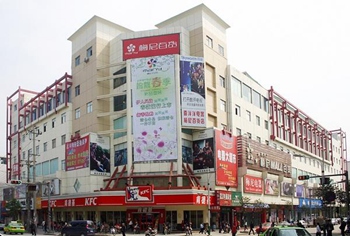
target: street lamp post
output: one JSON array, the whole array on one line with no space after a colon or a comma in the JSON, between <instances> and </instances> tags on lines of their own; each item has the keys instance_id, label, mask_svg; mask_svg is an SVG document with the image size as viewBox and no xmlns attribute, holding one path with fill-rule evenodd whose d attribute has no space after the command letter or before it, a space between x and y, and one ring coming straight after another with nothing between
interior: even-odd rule
<instances>
[{"instance_id":1,"label":"street lamp post","mask_svg":"<svg viewBox=\"0 0 350 236\"><path fill-rule=\"evenodd\" d=\"M210 169L208 166L207 171L207 189L208 193L207 191L208 199L208 235L210 235L210 217L211 219L210 210L210 182L209 173Z\"/></svg>"}]
</instances>

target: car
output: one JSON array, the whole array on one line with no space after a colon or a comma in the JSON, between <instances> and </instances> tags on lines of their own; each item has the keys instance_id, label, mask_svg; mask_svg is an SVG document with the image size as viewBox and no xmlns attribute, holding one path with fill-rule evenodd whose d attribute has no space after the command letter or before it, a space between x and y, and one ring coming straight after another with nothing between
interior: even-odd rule
<instances>
[{"instance_id":1,"label":"car","mask_svg":"<svg viewBox=\"0 0 350 236\"><path fill-rule=\"evenodd\" d=\"M96 231L96 228L94 222L90 220L75 220L68 223L67 226L63 227L61 231L61 235L64 236L91 236L95 235Z\"/></svg>"},{"instance_id":2,"label":"car","mask_svg":"<svg viewBox=\"0 0 350 236\"><path fill-rule=\"evenodd\" d=\"M258 234L265 232L265 231L271 227L272 223L273 222L266 222L262 224L261 232L260 230L260 226L258 226L255 228L255 232Z\"/></svg>"},{"instance_id":3,"label":"car","mask_svg":"<svg viewBox=\"0 0 350 236\"><path fill-rule=\"evenodd\" d=\"M20 233L18 234L23 234L25 231L24 225L22 223L15 221L11 221L10 223L6 224L5 225L3 230L5 235L6 234L8 233L10 234L14 233L15 234Z\"/></svg>"},{"instance_id":4,"label":"car","mask_svg":"<svg viewBox=\"0 0 350 236\"><path fill-rule=\"evenodd\" d=\"M292 226L287 226L281 225L279 226L271 227L261 234L259 235L262 236L303 236L312 236L306 229L302 227Z\"/></svg>"}]
</instances>

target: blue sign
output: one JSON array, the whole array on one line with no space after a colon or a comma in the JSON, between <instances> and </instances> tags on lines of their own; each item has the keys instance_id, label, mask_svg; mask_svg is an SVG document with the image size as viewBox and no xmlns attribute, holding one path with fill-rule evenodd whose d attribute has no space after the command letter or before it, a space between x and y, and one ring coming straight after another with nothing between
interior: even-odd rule
<instances>
[{"instance_id":1,"label":"blue sign","mask_svg":"<svg viewBox=\"0 0 350 236\"><path fill-rule=\"evenodd\" d=\"M299 198L299 206L297 207L302 208L321 208L322 206L322 200L317 199L303 198Z\"/></svg>"}]
</instances>

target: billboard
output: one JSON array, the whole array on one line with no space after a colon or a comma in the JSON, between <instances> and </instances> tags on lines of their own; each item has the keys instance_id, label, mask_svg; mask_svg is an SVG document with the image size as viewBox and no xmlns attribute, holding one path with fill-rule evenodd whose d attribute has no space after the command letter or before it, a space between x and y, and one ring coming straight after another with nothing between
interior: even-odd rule
<instances>
[{"instance_id":1,"label":"billboard","mask_svg":"<svg viewBox=\"0 0 350 236\"><path fill-rule=\"evenodd\" d=\"M131 59L132 96L133 98L133 121L134 143L134 162L151 161L177 160L177 130L176 126L177 122L176 116L175 79L175 58L173 55L162 56L150 58Z\"/></svg>"},{"instance_id":2,"label":"billboard","mask_svg":"<svg viewBox=\"0 0 350 236\"><path fill-rule=\"evenodd\" d=\"M249 175L245 175L244 178L244 184L243 182L244 188L244 192L249 193L254 193L261 194L262 192L263 186L263 182L262 178L258 177L251 176Z\"/></svg>"},{"instance_id":3,"label":"billboard","mask_svg":"<svg viewBox=\"0 0 350 236\"><path fill-rule=\"evenodd\" d=\"M176 54L180 54L180 36L177 32L176 34L161 35L148 37L129 39L123 40L123 60L131 59L135 58L150 57L156 56Z\"/></svg>"},{"instance_id":4,"label":"billboard","mask_svg":"<svg viewBox=\"0 0 350 236\"><path fill-rule=\"evenodd\" d=\"M182 162L184 163L193 164L193 162L192 149L190 147L182 146Z\"/></svg>"},{"instance_id":5,"label":"billboard","mask_svg":"<svg viewBox=\"0 0 350 236\"><path fill-rule=\"evenodd\" d=\"M277 180L267 179L265 179L265 185L264 183L265 188L265 192L263 192L267 195L279 195L279 185Z\"/></svg>"},{"instance_id":6,"label":"billboard","mask_svg":"<svg viewBox=\"0 0 350 236\"><path fill-rule=\"evenodd\" d=\"M295 191L292 183L284 182L282 182L281 185L281 196L293 196L293 193L295 196Z\"/></svg>"},{"instance_id":7,"label":"billboard","mask_svg":"<svg viewBox=\"0 0 350 236\"><path fill-rule=\"evenodd\" d=\"M153 202L153 187L152 185L148 185L146 186L127 186L126 189L125 195L126 203L131 202Z\"/></svg>"},{"instance_id":8,"label":"billboard","mask_svg":"<svg viewBox=\"0 0 350 236\"><path fill-rule=\"evenodd\" d=\"M111 169L110 160L110 146L109 137L98 135L94 133L90 133L90 174L93 175L97 175L110 176L110 167Z\"/></svg>"},{"instance_id":9,"label":"billboard","mask_svg":"<svg viewBox=\"0 0 350 236\"><path fill-rule=\"evenodd\" d=\"M216 164L217 168L216 173L216 185L224 186L237 187L238 185L237 150L237 137L231 135L227 133L223 133L223 132L219 130L215 130L215 137L216 159Z\"/></svg>"},{"instance_id":10,"label":"billboard","mask_svg":"<svg viewBox=\"0 0 350 236\"><path fill-rule=\"evenodd\" d=\"M66 142L65 147L65 164L66 162L65 170L68 171L89 167L89 135L86 135L88 136L78 138L73 141L69 142Z\"/></svg>"},{"instance_id":11,"label":"billboard","mask_svg":"<svg viewBox=\"0 0 350 236\"><path fill-rule=\"evenodd\" d=\"M206 128L206 117L205 94L205 82L204 63L204 59L200 57L180 56L180 80L181 88L180 86L181 98L182 125L187 127Z\"/></svg>"},{"instance_id":12,"label":"billboard","mask_svg":"<svg viewBox=\"0 0 350 236\"><path fill-rule=\"evenodd\" d=\"M214 133L212 128L206 130L198 131L193 133L193 167L194 173L203 173L208 172L208 167L210 172L211 171L215 171L214 166L215 168L215 163L214 156L215 150L213 149L214 145L214 137L213 139Z\"/></svg>"},{"instance_id":13,"label":"billboard","mask_svg":"<svg viewBox=\"0 0 350 236\"><path fill-rule=\"evenodd\" d=\"M50 195L50 196L59 195L60 195L60 180L58 179L53 179L48 181L50 181L50 183L42 184L42 196L46 197Z\"/></svg>"}]
</instances>

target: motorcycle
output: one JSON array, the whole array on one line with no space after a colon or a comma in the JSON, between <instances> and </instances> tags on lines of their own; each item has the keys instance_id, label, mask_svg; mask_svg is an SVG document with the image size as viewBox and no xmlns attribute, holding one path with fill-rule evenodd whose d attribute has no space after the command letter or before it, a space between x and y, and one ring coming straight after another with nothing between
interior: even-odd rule
<instances>
[{"instance_id":1,"label":"motorcycle","mask_svg":"<svg viewBox=\"0 0 350 236\"><path fill-rule=\"evenodd\" d=\"M192 235L192 228L190 226L186 226L186 232L185 230L186 236Z\"/></svg>"},{"instance_id":2,"label":"motorcycle","mask_svg":"<svg viewBox=\"0 0 350 236\"><path fill-rule=\"evenodd\" d=\"M156 231L150 227L148 227L148 228L145 232L145 236L155 236L156 235Z\"/></svg>"}]
</instances>

